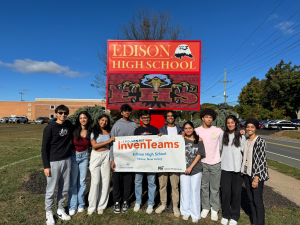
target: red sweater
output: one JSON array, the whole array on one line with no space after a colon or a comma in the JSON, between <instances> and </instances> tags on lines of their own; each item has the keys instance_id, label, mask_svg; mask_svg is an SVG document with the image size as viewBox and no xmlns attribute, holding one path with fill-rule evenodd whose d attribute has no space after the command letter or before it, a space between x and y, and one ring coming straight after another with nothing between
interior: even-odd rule
<instances>
[{"instance_id":1,"label":"red sweater","mask_svg":"<svg viewBox=\"0 0 300 225\"><path fill-rule=\"evenodd\" d=\"M81 138L78 142L75 138L75 133L74 136L73 143L75 147L75 150L78 152L82 152L86 150L87 150L87 149L90 145L90 141L89 141L85 138Z\"/></svg>"}]
</instances>

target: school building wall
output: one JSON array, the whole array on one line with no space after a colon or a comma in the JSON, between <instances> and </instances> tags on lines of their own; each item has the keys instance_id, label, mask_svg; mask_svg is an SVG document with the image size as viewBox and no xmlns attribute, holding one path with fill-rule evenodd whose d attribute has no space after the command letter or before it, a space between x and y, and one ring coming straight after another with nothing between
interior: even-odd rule
<instances>
[{"instance_id":1,"label":"school building wall","mask_svg":"<svg viewBox=\"0 0 300 225\"><path fill-rule=\"evenodd\" d=\"M66 105L69 109L71 115L77 110L86 106L94 106L96 105L105 107L106 103L104 99L56 99L36 98L34 102L16 101L0 101L0 118L5 117L10 117L14 115L17 116L27 116L29 120L34 120L39 117L47 117L51 118L55 116L55 108L59 105Z\"/></svg>"}]
</instances>

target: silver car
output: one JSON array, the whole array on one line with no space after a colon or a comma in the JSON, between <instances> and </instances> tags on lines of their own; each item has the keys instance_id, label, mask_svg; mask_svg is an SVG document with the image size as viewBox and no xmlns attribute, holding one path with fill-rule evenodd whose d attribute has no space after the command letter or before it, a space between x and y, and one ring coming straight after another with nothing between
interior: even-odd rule
<instances>
[{"instance_id":1,"label":"silver car","mask_svg":"<svg viewBox=\"0 0 300 225\"><path fill-rule=\"evenodd\" d=\"M278 120L273 120L269 121L265 123L260 127L264 129L269 129L269 124L277 121Z\"/></svg>"},{"instance_id":2,"label":"silver car","mask_svg":"<svg viewBox=\"0 0 300 225\"><path fill-rule=\"evenodd\" d=\"M9 119L9 123L24 123L24 124L28 123L28 119L27 118L22 116L23 117L12 117Z\"/></svg>"},{"instance_id":3,"label":"silver car","mask_svg":"<svg viewBox=\"0 0 300 225\"><path fill-rule=\"evenodd\" d=\"M4 118L0 119L0 123L8 123L10 118L11 117L2 117Z\"/></svg>"},{"instance_id":4,"label":"silver car","mask_svg":"<svg viewBox=\"0 0 300 225\"><path fill-rule=\"evenodd\" d=\"M277 121L270 123L269 126L270 129L276 129L280 130L285 129L293 129L297 130L298 128L293 122L284 120L277 120Z\"/></svg>"}]
</instances>

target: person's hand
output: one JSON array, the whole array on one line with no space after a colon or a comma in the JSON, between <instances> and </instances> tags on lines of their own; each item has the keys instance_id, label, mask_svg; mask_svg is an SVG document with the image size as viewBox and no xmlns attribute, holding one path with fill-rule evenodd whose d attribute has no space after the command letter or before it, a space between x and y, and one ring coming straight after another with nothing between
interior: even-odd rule
<instances>
[{"instance_id":1,"label":"person's hand","mask_svg":"<svg viewBox=\"0 0 300 225\"><path fill-rule=\"evenodd\" d=\"M111 137L110 140L110 142L114 142L115 141L115 137Z\"/></svg>"},{"instance_id":2,"label":"person's hand","mask_svg":"<svg viewBox=\"0 0 300 225\"><path fill-rule=\"evenodd\" d=\"M186 169L185 174L190 174L192 169L192 167L191 169L190 167Z\"/></svg>"},{"instance_id":3,"label":"person's hand","mask_svg":"<svg viewBox=\"0 0 300 225\"><path fill-rule=\"evenodd\" d=\"M243 135L245 135L245 130L240 130L240 134Z\"/></svg>"},{"instance_id":4,"label":"person's hand","mask_svg":"<svg viewBox=\"0 0 300 225\"><path fill-rule=\"evenodd\" d=\"M114 172L115 170L115 165L114 161L111 161L111 168Z\"/></svg>"},{"instance_id":5,"label":"person's hand","mask_svg":"<svg viewBox=\"0 0 300 225\"><path fill-rule=\"evenodd\" d=\"M254 180L252 182L252 188L257 188L258 186L258 182Z\"/></svg>"},{"instance_id":6,"label":"person's hand","mask_svg":"<svg viewBox=\"0 0 300 225\"><path fill-rule=\"evenodd\" d=\"M164 133L159 133L158 136L162 136L163 134Z\"/></svg>"},{"instance_id":7,"label":"person's hand","mask_svg":"<svg viewBox=\"0 0 300 225\"><path fill-rule=\"evenodd\" d=\"M45 176L50 177L51 175L51 169L50 168L46 168L45 170L44 168L44 172Z\"/></svg>"},{"instance_id":8,"label":"person's hand","mask_svg":"<svg viewBox=\"0 0 300 225\"><path fill-rule=\"evenodd\" d=\"M182 137L184 138L185 137L185 133L183 131L182 133Z\"/></svg>"}]
</instances>

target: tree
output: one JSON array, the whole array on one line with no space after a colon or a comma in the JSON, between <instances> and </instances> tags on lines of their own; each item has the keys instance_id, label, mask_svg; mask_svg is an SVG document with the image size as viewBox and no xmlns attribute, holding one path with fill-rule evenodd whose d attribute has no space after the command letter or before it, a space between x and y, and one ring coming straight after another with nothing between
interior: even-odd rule
<instances>
[{"instance_id":1,"label":"tree","mask_svg":"<svg viewBox=\"0 0 300 225\"><path fill-rule=\"evenodd\" d=\"M292 67L290 62L286 64L281 59L281 62L273 68L271 68L266 74L266 82L264 86L264 90L266 93L266 97L264 97L268 100L264 102L265 107L269 108L271 110L278 109L276 110L284 109L285 115L294 118L297 116L300 116L300 72L299 70L300 66L295 65Z\"/></svg>"},{"instance_id":2,"label":"tree","mask_svg":"<svg viewBox=\"0 0 300 225\"><path fill-rule=\"evenodd\" d=\"M128 21L120 24L120 29L115 38L115 39L120 40L185 40L190 38L192 32L191 29L185 30L183 26L179 23L172 22L172 16L171 12L165 11L158 12L155 10L149 12L148 8L138 8L134 13L132 18ZM106 91L107 61L107 43L102 44L102 51L98 52L98 56L102 65L103 69L100 75L96 75L94 82L91 86L99 89L99 94L105 95ZM206 58L202 57L202 61Z\"/></svg>"},{"instance_id":3,"label":"tree","mask_svg":"<svg viewBox=\"0 0 300 225\"><path fill-rule=\"evenodd\" d=\"M74 114L73 114L67 118L69 120L75 125L76 120L78 116L81 111L87 111L91 116L93 123L92 122L93 127L97 122L100 115L105 114L109 116L111 123L111 129L115 122L114 117L109 114L108 115L105 111L105 107L101 106L100 106L94 105L96 106L86 106L82 108L81 108L74 112Z\"/></svg>"}]
</instances>

